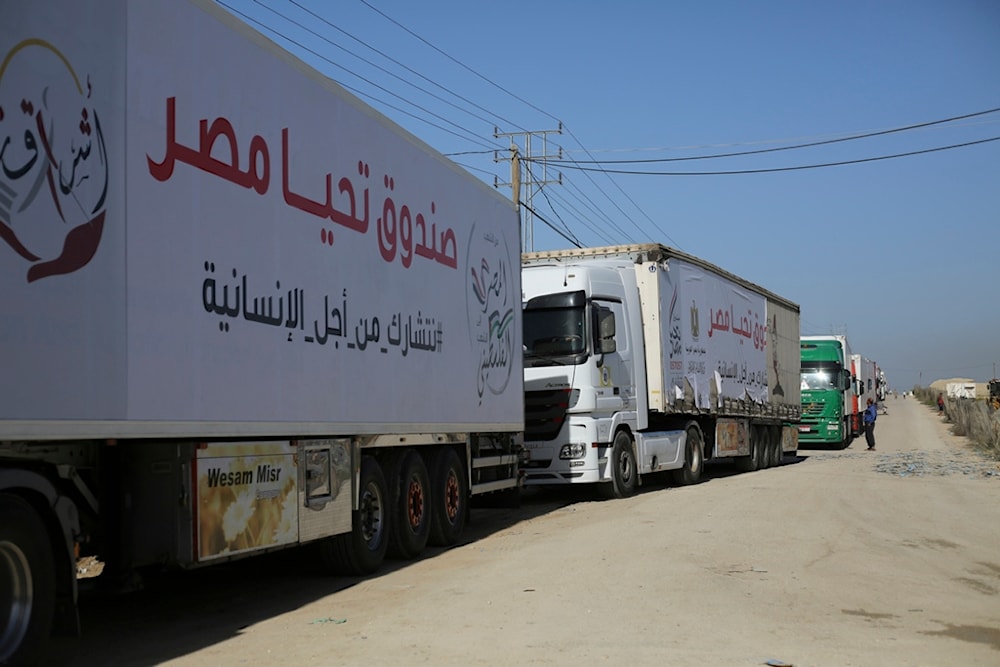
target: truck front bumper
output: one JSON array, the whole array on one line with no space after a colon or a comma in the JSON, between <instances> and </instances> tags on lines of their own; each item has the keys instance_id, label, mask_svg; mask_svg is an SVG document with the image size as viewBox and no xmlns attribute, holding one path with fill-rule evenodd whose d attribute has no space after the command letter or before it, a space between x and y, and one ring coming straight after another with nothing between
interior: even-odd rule
<instances>
[{"instance_id":1,"label":"truck front bumper","mask_svg":"<svg viewBox=\"0 0 1000 667\"><path fill-rule=\"evenodd\" d=\"M554 446L549 443L524 443L529 457L522 465L525 472L525 486L536 486L587 483L594 483L605 481L607 464L607 447L594 448L588 445L584 457L574 459L559 459L560 446Z\"/></svg>"}]
</instances>

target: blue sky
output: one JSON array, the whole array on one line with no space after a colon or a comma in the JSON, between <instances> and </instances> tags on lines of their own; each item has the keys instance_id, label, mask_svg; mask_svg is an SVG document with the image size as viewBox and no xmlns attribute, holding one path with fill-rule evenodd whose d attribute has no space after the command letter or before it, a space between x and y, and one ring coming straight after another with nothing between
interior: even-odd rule
<instances>
[{"instance_id":1,"label":"blue sky","mask_svg":"<svg viewBox=\"0 0 1000 667\"><path fill-rule=\"evenodd\" d=\"M643 163L610 161L661 160L789 147L971 115L1000 107L1000 4L994 0L847 0L835 3L779 1L746 2L550 1L488 3L465 0L221 0L256 28L488 183L510 182L510 163L493 159L509 147L510 137L494 138L494 128L509 134L564 129L531 138L533 155L562 153L564 164L548 166L547 177L563 181L534 189L533 249L571 248L567 235L584 246L657 241L703 258L800 304L803 334L846 333L856 351L878 361L898 390L953 376L985 381L1000 371L1000 141L898 158L821 168L734 175L677 175L608 173L746 171L845 162L926 150L1000 137L1000 112L863 139L735 157ZM583 170L596 160L607 172ZM540 180L542 166L535 162L532 174Z\"/></svg>"}]
</instances>

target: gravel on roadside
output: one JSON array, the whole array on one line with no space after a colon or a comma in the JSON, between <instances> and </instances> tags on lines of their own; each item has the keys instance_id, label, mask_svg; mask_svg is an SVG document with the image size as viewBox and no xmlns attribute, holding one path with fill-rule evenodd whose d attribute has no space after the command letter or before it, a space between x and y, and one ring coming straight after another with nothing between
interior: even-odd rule
<instances>
[{"instance_id":1,"label":"gravel on roadside","mask_svg":"<svg viewBox=\"0 0 1000 667\"><path fill-rule=\"evenodd\" d=\"M889 453L847 452L810 456L814 461L835 458L872 458L876 461L874 468L877 472L902 477L943 476L958 475L978 479L991 478L1000 479L1000 463L989 459L971 451L952 450L948 451L913 451Z\"/></svg>"}]
</instances>

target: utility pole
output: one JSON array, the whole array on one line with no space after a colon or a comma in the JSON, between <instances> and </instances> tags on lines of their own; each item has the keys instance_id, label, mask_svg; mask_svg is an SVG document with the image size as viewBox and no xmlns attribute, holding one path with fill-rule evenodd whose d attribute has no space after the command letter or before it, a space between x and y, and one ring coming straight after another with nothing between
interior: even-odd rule
<instances>
[{"instance_id":1,"label":"utility pole","mask_svg":"<svg viewBox=\"0 0 1000 667\"><path fill-rule=\"evenodd\" d=\"M549 179L547 159L562 159L561 146L555 155L548 154L548 134L562 134L562 124L560 121L558 129L527 132L501 132L495 127L494 138L507 137L511 140L509 157L501 155L498 151L494 151L494 161L511 160L511 182L502 184L495 176L495 187L511 186L513 201L520 211L522 184L527 190L526 202L527 208L522 220L522 251L530 251L534 250L533 239L533 197L546 184L562 184L561 173L555 172L554 180ZM532 137L540 139L542 146L540 153L532 153ZM527 178L522 177L521 169L521 161L528 161ZM537 175L532 171L532 164L541 164L541 173ZM523 155L516 141L516 137L523 137Z\"/></svg>"}]
</instances>

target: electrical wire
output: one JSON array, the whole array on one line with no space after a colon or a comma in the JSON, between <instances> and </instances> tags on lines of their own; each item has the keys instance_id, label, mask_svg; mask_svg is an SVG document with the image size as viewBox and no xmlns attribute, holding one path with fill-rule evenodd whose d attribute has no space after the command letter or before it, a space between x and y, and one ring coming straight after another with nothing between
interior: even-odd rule
<instances>
[{"instance_id":1,"label":"electrical wire","mask_svg":"<svg viewBox=\"0 0 1000 667\"><path fill-rule=\"evenodd\" d=\"M819 134L789 138L772 139L749 141L726 142L707 144L697 144L677 146L609 148L588 149L590 153L644 153L667 152L729 148L742 146L771 145L817 141L829 138L847 137L862 133L879 132L883 130L867 130L863 131L857 131ZM1000 123L1000 119L982 120L976 122L969 122L957 123L949 128L934 127L933 129L946 129L970 127L975 127ZM569 152L585 152L572 149L563 149Z\"/></svg>"},{"instance_id":2,"label":"electrical wire","mask_svg":"<svg viewBox=\"0 0 1000 667\"><path fill-rule=\"evenodd\" d=\"M935 121L783 147L700 156L635 160L597 160L568 127L561 123L570 137L580 146L590 159L585 160L521 157L525 168L530 170L530 163L545 164L583 172L593 186L616 210L619 215L642 233L642 228L619 205L617 199L609 194L590 176L590 172L603 173L625 199L665 238L678 248L682 247L647 215L612 176L619 175L701 176L770 173L840 166L898 158L960 148L995 141L1000 137L916 151L844 161L764 169L676 172L628 170L606 167L613 164L660 163L770 153L856 140L933 126L997 112L998 108ZM450 153L450 156L484 154L498 150L492 145L481 141L477 133L412 102L364 77L357 75L297 41L235 9L222 0L216 0L230 11L359 79L425 113L470 135L466 136L348 85L341 84L356 94L458 138L478 145L488 150ZM524 128L445 87L331 23L295 0L288 0L296 7L376 53L465 103L525 132ZM553 120L557 118L476 71L431 43L365 0L360 0L364 5L430 48L519 102ZM483 121L487 119L440 97L343 47L292 19L253 0L265 8L337 48L457 110ZM570 179L566 179L566 193L574 193L574 198L598 213L621 238L629 238L628 234ZM568 231L569 227L559 216L547 191L540 190L553 212ZM599 225L583 223L587 216L580 216L582 224L600 237ZM462 164L467 169L497 177L491 172ZM545 222L555 230L550 221Z\"/></svg>"},{"instance_id":3,"label":"electrical wire","mask_svg":"<svg viewBox=\"0 0 1000 667\"><path fill-rule=\"evenodd\" d=\"M572 215L574 216L575 221L587 229L595 236L609 245L613 245L612 237L606 232L605 228L610 228L611 225L599 223L591 218L595 211L581 211L577 204L563 196L567 189L549 189L549 197L557 202ZM588 203L581 198L576 200L585 205ZM625 237L618 236L618 244Z\"/></svg>"},{"instance_id":4,"label":"electrical wire","mask_svg":"<svg viewBox=\"0 0 1000 667\"><path fill-rule=\"evenodd\" d=\"M457 128L472 135L474 132L405 99L401 96L351 71L303 44L299 41L229 5L223 0L217 0L220 4L250 23L258 26L359 79ZM330 39L303 25L294 19L263 4L258 0L252 1L277 16L318 38L322 41L399 80L422 92L459 110L459 107L422 88L411 83L382 67L334 42ZM444 87L338 27L294 0L288 0L293 4L320 21L390 61L460 99L478 108L511 125L517 125L502 117L493 113ZM450 155L483 154L494 152L498 149L490 149L488 145L471 139L386 101L341 81L341 85L355 94L421 122L464 140L468 140L489 149L484 151L474 151L458 152ZM375 10L381 15L429 46L454 61L459 62L389 17L379 11ZM463 168L496 177L492 172L462 164ZM583 223L591 232L598 233L599 228L590 224ZM487 121L481 116L465 111L477 119ZM486 79L493 85L510 94L509 91ZM613 201L603 190L602 195ZM608 219L610 225L615 226L613 222ZM530 168L526 163L524 168ZM562 221L567 230L568 226Z\"/></svg>"},{"instance_id":5,"label":"electrical wire","mask_svg":"<svg viewBox=\"0 0 1000 667\"><path fill-rule=\"evenodd\" d=\"M689 172L668 172L608 169L601 167L588 167L569 164L559 164L564 169L576 169L582 171L591 171L635 175L690 176L740 175L747 174L773 173L841 166L893 159L949 150L993 142L1000 140L1000 136L946 146L881 156L834 162L786 167L739 170ZM521 160L536 162L542 159L529 158L525 157Z\"/></svg>"},{"instance_id":6,"label":"electrical wire","mask_svg":"<svg viewBox=\"0 0 1000 667\"><path fill-rule=\"evenodd\" d=\"M549 198L547 189L545 185L544 185L539 188L538 193L544 197L551 211L559 221L567 236L572 238L573 242L577 244L577 248L581 246L579 241L570 229L567 223L561 217Z\"/></svg>"},{"instance_id":7,"label":"electrical wire","mask_svg":"<svg viewBox=\"0 0 1000 667\"><path fill-rule=\"evenodd\" d=\"M518 201L519 205L536 217L549 227L556 233L578 248L582 247L578 242L568 237L559 229L543 216L522 201Z\"/></svg>"},{"instance_id":8,"label":"electrical wire","mask_svg":"<svg viewBox=\"0 0 1000 667\"><path fill-rule=\"evenodd\" d=\"M477 109L481 110L496 119L509 123L509 121L489 110L458 94L449 88L433 80L364 41L351 34L294 0L288 0L289 2L328 26L353 40L407 71ZM374 67L436 99L483 122L490 123L495 122L461 107L393 73L386 69L345 49L343 49L364 62ZM296 24L327 42L342 49L339 45L307 28L297 23ZM258 0L254 0L258 4L264 5Z\"/></svg>"},{"instance_id":9,"label":"electrical wire","mask_svg":"<svg viewBox=\"0 0 1000 667\"><path fill-rule=\"evenodd\" d=\"M592 162L602 164L630 164L657 163L700 160L761 154L784 151L851 141L913 130L1000 112L1000 107L987 110L944 119L916 124L833 139L804 143L790 146L699 156L626 160L597 160L591 161L573 160L573 164L588 164ZM549 164L560 164L565 161L557 159L549 159Z\"/></svg>"},{"instance_id":10,"label":"electrical wire","mask_svg":"<svg viewBox=\"0 0 1000 667\"><path fill-rule=\"evenodd\" d=\"M679 249L684 250L669 234L653 221L651 217L638 205L610 175L613 171L602 169L595 170L603 172L609 180L629 201L660 233L665 238L670 241L673 246ZM610 197L591 179L591 181L598 189L626 219L630 221L641 233L642 229L620 208L614 200ZM579 141L567 127L567 131L582 147L582 142Z\"/></svg>"},{"instance_id":11,"label":"electrical wire","mask_svg":"<svg viewBox=\"0 0 1000 667\"><path fill-rule=\"evenodd\" d=\"M377 102L386 107L404 114L414 119L428 124L447 133L487 148L493 147L479 140L475 132L406 99L400 95L372 81L353 72L289 36L233 7L222 0L216 0L219 4L235 14L279 37L335 67L404 102L468 134L473 138L465 137L453 131L434 123L349 85L341 81L340 85L358 95ZM319 35L320 39L338 48L342 48Z\"/></svg>"},{"instance_id":12,"label":"electrical wire","mask_svg":"<svg viewBox=\"0 0 1000 667\"><path fill-rule=\"evenodd\" d=\"M530 102L520 97L471 68L467 65L439 48L383 12L365 0L359 0L363 4L416 39L469 72L525 105L559 123L558 118L539 108ZM503 121L519 129L523 132L527 132L527 130L510 121Z\"/></svg>"},{"instance_id":13,"label":"electrical wire","mask_svg":"<svg viewBox=\"0 0 1000 667\"><path fill-rule=\"evenodd\" d=\"M489 84L532 109L565 126L558 118L517 95L471 68L467 65L444 51L397 21L372 5L366 0L360 0L364 5L440 54ZM609 179L616 187L640 213L677 247L680 246L653 222L651 217L641 209L638 205L609 174ZM614 199L607 194L596 182L591 179L592 184L613 206L641 232L641 228L624 212ZM585 150L586 149L576 136L566 127L567 133ZM528 131L510 122L524 133Z\"/></svg>"}]
</instances>

